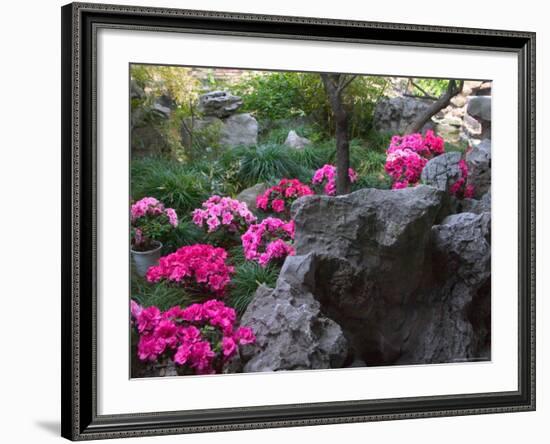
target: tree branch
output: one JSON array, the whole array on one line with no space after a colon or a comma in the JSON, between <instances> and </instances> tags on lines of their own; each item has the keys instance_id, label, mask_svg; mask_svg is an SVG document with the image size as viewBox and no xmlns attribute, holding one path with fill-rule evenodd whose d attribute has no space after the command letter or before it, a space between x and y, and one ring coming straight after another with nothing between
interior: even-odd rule
<instances>
[{"instance_id":1,"label":"tree branch","mask_svg":"<svg viewBox=\"0 0 550 444\"><path fill-rule=\"evenodd\" d=\"M409 134L419 132L422 128L431 118L433 116L449 105L451 99L462 91L464 80L458 81L453 79L449 81L447 89L444 94L443 94L414 121L406 128L405 133Z\"/></svg>"}]
</instances>

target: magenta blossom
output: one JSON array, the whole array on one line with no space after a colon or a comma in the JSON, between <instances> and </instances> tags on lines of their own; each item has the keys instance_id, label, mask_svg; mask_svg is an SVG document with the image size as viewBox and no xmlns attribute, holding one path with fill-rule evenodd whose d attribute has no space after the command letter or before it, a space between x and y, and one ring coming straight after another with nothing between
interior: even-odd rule
<instances>
[{"instance_id":1,"label":"magenta blossom","mask_svg":"<svg viewBox=\"0 0 550 444\"><path fill-rule=\"evenodd\" d=\"M330 164L326 164L318 170L316 170L312 178L312 184L324 184L324 193L331 196L336 194L336 178L337 170L335 166ZM348 170L348 176L351 183L357 182L358 177L357 173L350 167Z\"/></svg>"}]
</instances>

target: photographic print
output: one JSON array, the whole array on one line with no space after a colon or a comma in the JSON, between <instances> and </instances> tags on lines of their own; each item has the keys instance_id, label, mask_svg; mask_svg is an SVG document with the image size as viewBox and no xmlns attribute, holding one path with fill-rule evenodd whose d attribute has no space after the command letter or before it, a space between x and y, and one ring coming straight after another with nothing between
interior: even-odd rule
<instances>
[{"instance_id":1,"label":"photographic print","mask_svg":"<svg viewBox=\"0 0 550 444\"><path fill-rule=\"evenodd\" d=\"M129 235L130 239L130 376L136 378L427 364L452 364L491 360L491 80L482 79L419 78L403 76L277 71L228 68L129 64L130 145Z\"/></svg>"}]
</instances>

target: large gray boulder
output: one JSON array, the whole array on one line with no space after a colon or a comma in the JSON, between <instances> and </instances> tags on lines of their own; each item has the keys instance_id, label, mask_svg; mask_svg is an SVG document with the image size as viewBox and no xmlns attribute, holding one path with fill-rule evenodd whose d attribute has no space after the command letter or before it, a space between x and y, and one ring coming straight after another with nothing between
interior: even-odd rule
<instances>
[{"instance_id":1,"label":"large gray boulder","mask_svg":"<svg viewBox=\"0 0 550 444\"><path fill-rule=\"evenodd\" d=\"M220 145L232 147L243 145L241 146L257 145L258 127L258 122L251 114L245 113L240 114L235 114L223 120L224 125L221 132Z\"/></svg>"},{"instance_id":2,"label":"large gray boulder","mask_svg":"<svg viewBox=\"0 0 550 444\"><path fill-rule=\"evenodd\" d=\"M489 191L491 187L491 139L483 139L478 145L473 147L466 155L465 159L468 166L469 178L469 182L475 187L475 196L480 197Z\"/></svg>"},{"instance_id":3,"label":"large gray boulder","mask_svg":"<svg viewBox=\"0 0 550 444\"><path fill-rule=\"evenodd\" d=\"M490 329L491 321L490 308L491 274L490 213L484 213L477 215L470 213L462 213L448 217L439 225L432 227L432 247L434 284L420 296L414 309L415 318L407 321L403 326L409 333L402 346L403 353L395 363L401 364L434 362L459 362L490 359Z\"/></svg>"},{"instance_id":4,"label":"large gray boulder","mask_svg":"<svg viewBox=\"0 0 550 444\"><path fill-rule=\"evenodd\" d=\"M321 303L326 314L343 328L356 356L366 361L368 365L392 362L400 356L405 333L395 326L401 325L411 314L408 307L414 301L416 292L424 277L424 266L430 240L431 228L440 209L444 193L432 187L420 186L399 190L363 189L348 195L336 197L320 196L309 196L297 200L292 207L296 226L296 255L314 254L311 286L307 288Z\"/></svg>"},{"instance_id":5,"label":"large gray boulder","mask_svg":"<svg viewBox=\"0 0 550 444\"><path fill-rule=\"evenodd\" d=\"M348 355L348 345L340 326L322 314L320 303L302 285L312 278L308 275L311 258L301 257L288 257L285 262L275 289L260 286L242 318L241 323L253 328L256 338L256 343L243 347L241 354L245 372L273 371L303 369L324 369L343 366Z\"/></svg>"},{"instance_id":6,"label":"large gray boulder","mask_svg":"<svg viewBox=\"0 0 550 444\"><path fill-rule=\"evenodd\" d=\"M374 113L374 126L377 131L395 134L404 132L408 125L412 123L416 118L430 107L433 101L431 100L409 97L397 96L399 97L387 98L378 101ZM432 127L429 123L425 128Z\"/></svg>"},{"instance_id":7,"label":"large gray boulder","mask_svg":"<svg viewBox=\"0 0 550 444\"><path fill-rule=\"evenodd\" d=\"M449 152L435 157L428 161L428 162L423 169L421 176L422 183L436 188L443 191L448 191L451 185L461 177L460 174L459 163L462 155L458 152Z\"/></svg>"},{"instance_id":8,"label":"large gray boulder","mask_svg":"<svg viewBox=\"0 0 550 444\"><path fill-rule=\"evenodd\" d=\"M228 117L233 114L242 106L243 102L241 98L226 91L214 91L204 94L199 97L199 101L198 110L205 116L212 116L220 118Z\"/></svg>"},{"instance_id":9,"label":"large gray boulder","mask_svg":"<svg viewBox=\"0 0 550 444\"><path fill-rule=\"evenodd\" d=\"M468 100L467 110L468 114L481 120L491 121L491 96L471 96Z\"/></svg>"}]
</instances>

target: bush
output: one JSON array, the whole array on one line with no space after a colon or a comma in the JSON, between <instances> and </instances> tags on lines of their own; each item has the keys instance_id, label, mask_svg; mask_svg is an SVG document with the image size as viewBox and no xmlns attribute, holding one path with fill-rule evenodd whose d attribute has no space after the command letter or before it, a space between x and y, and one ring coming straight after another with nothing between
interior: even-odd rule
<instances>
[{"instance_id":1,"label":"bush","mask_svg":"<svg viewBox=\"0 0 550 444\"><path fill-rule=\"evenodd\" d=\"M176 161L157 158L132 159L131 178L131 194L135 201L147 196L152 196L163 202L168 207L174 208L179 215L184 218L207 198L210 192L210 187L204 176L191 170L183 164Z\"/></svg>"},{"instance_id":2,"label":"bush","mask_svg":"<svg viewBox=\"0 0 550 444\"><path fill-rule=\"evenodd\" d=\"M133 272L131 280L131 298L135 300L145 307L156 306L161 310L165 310L175 305L182 306L186 306L199 300L188 293L182 288L162 282L154 284L150 284L143 278Z\"/></svg>"},{"instance_id":3,"label":"bush","mask_svg":"<svg viewBox=\"0 0 550 444\"><path fill-rule=\"evenodd\" d=\"M280 271L279 267L273 264L263 267L254 262L245 262L236 267L235 274L232 280L232 287L228 296L228 304L234 308L240 315L244 312L251 301L258 286L262 284L270 287L274 287Z\"/></svg>"},{"instance_id":4,"label":"bush","mask_svg":"<svg viewBox=\"0 0 550 444\"><path fill-rule=\"evenodd\" d=\"M294 178L299 176L303 171L303 167L292 158L290 149L283 145L277 145L269 144L247 149L240 160L240 167L238 173L239 181L246 187L263 182L271 182L278 179L285 178Z\"/></svg>"}]
</instances>

